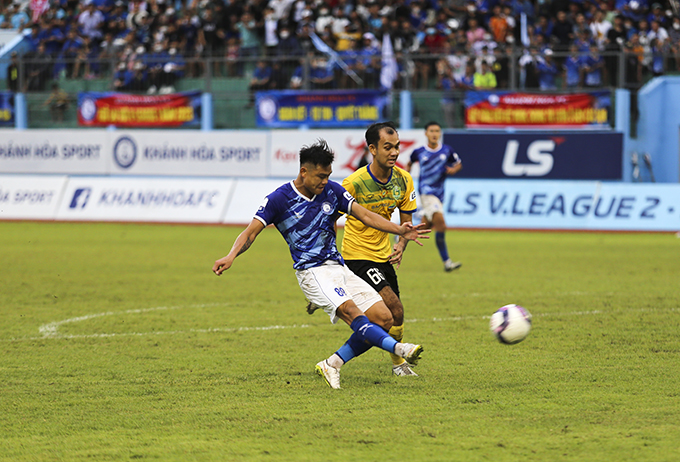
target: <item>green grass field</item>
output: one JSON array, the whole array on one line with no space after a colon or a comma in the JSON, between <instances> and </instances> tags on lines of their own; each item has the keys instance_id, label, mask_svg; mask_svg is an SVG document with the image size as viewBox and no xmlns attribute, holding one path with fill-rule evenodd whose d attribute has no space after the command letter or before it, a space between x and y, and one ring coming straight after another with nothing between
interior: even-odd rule
<instances>
[{"instance_id":1,"label":"green grass field","mask_svg":"<svg viewBox=\"0 0 680 462\"><path fill-rule=\"evenodd\" d=\"M213 261L227 253L241 228L190 226L0 222L0 461L132 460L199 461L680 461L680 240L671 234L566 233L455 231L446 234L452 255L464 263L460 272L444 273L433 242L409 246L399 274L406 314L406 340L422 343L426 350L415 378L391 377L389 355L375 349L343 367L342 390L331 390L314 372L314 365L337 349L352 332L346 325L331 325L323 312L307 316L285 243L275 230L268 229L222 278L211 273ZM498 343L488 330L488 316L506 303L518 303L532 311L535 326L526 341L512 347Z\"/></svg>"}]
</instances>

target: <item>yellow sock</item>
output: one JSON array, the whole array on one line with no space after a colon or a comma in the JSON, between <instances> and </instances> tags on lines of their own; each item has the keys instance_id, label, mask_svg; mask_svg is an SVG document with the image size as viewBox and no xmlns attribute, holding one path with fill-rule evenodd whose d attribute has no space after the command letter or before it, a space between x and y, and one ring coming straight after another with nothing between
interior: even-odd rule
<instances>
[{"instance_id":1,"label":"yellow sock","mask_svg":"<svg viewBox=\"0 0 680 462\"><path fill-rule=\"evenodd\" d=\"M402 342L403 337L404 333L404 326L403 324L399 326L392 326L389 331L388 334L398 342ZM403 358L392 353L390 353L391 358L394 365L399 365L405 362Z\"/></svg>"}]
</instances>

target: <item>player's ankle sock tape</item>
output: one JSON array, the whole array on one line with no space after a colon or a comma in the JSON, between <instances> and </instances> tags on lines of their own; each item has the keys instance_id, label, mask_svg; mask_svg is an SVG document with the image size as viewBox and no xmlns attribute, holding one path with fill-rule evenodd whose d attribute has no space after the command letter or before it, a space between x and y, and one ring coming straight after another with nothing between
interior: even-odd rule
<instances>
[{"instance_id":1,"label":"player's ankle sock tape","mask_svg":"<svg viewBox=\"0 0 680 462\"><path fill-rule=\"evenodd\" d=\"M370 322L366 316L362 315L363 316L357 316L352 322L350 326L352 329L362 340L389 352L394 353L394 349L397 343L386 331L379 326Z\"/></svg>"}]
</instances>

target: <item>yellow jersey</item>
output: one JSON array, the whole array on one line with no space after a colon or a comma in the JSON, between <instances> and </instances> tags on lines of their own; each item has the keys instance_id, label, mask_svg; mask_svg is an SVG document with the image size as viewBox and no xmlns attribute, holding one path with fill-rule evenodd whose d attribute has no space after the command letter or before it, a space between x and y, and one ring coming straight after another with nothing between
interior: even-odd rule
<instances>
[{"instance_id":1,"label":"yellow jersey","mask_svg":"<svg viewBox=\"0 0 680 462\"><path fill-rule=\"evenodd\" d=\"M401 168L393 167L390 179L385 184L378 181L366 166L359 169L349 176L342 182L342 186L355 198L357 203L389 220L396 208L405 213L413 213L416 209L416 193L411 175ZM387 262L393 251L388 233L367 226L354 217L348 216L345 226L341 252L344 259L349 260L367 260L377 262Z\"/></svg>"}]
</instances>

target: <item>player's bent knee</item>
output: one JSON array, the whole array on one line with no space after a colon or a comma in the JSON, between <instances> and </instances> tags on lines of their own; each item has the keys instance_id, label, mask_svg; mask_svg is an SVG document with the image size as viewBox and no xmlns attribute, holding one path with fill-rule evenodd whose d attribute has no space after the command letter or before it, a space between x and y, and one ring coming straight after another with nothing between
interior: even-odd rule
<instances>
[{"instance_id":1,"label":"player's bent knee","mask_svg":"<svg viewBox=\"0 0 680 462\"><path fill-rule=\"evenodd\" d=\"M364 314L361 311L353 300L348 300L336 309L336 313L337 317L345 322L349 325L351 325L352 321L357 317Z\"/></svg>"}]
</instances>

